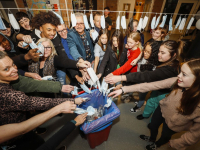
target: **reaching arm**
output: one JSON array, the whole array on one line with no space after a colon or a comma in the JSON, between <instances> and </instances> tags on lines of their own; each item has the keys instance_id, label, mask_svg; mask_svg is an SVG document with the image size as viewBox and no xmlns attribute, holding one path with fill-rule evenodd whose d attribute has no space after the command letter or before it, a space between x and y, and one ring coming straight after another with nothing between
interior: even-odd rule
<instances>
[{"instance_id":1,"label":"reaching arm","mask_svg":"<svg viewBox=\"0 0 200 150\"><path fill-rule=\"evenodd\" d=\"M94 72L96 73L97 72L97 68L99 61L99 57L97 56L95 57L94 66Z\"/></svg>"}]
</instances>

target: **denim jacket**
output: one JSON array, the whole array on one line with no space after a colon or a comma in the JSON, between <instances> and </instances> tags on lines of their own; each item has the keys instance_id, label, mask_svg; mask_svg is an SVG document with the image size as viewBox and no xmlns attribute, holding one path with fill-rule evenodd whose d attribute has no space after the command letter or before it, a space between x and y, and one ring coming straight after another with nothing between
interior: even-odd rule
<instances>
[{"instance_id":1,"label":"denim jacket","mask_svg":"<svg viewBox=\"0 0 200 150\"><path fill-rule=\"evenodd\" d=\"M70 52L70 53L74 59L75 60L76 60L80 57L81 57L85 60L86 59L86 55L85 51L84 46L80 37L80 36L75 29L72 29L68 32L67 37L67 41ZM94 46L92 41L90 37L90 33L89 32L85 30L85 31L90 48L92 55L92 56L89 61L92 62L94 59Z\"/></svg>"}]
</instances>

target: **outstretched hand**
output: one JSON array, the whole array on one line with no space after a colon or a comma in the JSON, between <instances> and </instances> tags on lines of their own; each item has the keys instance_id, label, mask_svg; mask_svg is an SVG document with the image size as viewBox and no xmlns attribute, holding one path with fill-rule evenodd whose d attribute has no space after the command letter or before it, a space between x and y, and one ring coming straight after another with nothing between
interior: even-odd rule
<instances>
[{"instance_id":1,"label":"outstretched hand","mask_svg":"<svg viewBox=\"0 0 200 150\"><path fill-rule=\"evenodd\" d=\"M107 75L105 78L105 82L107 83L114 84L120 81L121 81L121 76L116 76L115 75L108 77Z\"/></svg>"},{"instance_id":2,"label":"outstretched hand","mask_svg":"<svg viewBox=\"0 0 200 150\"><path fill-rule=\"evenodd\" d=\"M78 126L82 124L86 119L87 115L87 113L86 113L79 115L73 120L76 121L76 124L74 125Z\"/></svg>"},{"instance_id":3,"label":"outstretched hand","mask_svg":"<svg viewBox=\"0 0 200 150\"><path fill-rule=\"evenodd\" d=\"M115 91L114 91L109 94L108 97L112 97L111 96L114 98L120 95L121 93L122 95L122 90L120 89Z\"/></svg>"}]
</instances>

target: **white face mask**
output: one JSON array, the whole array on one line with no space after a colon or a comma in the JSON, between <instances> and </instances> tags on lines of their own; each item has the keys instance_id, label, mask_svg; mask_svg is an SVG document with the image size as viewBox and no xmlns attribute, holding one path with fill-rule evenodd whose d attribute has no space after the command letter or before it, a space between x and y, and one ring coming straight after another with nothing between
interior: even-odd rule
<instances>
[{"instance_id":1,"label":"white face mask","mask_svg":"<svg viewBox=\"0 0 200 150\"><path fill-rule=\"evenodd\" d=\"M181 20L181 16L179 16L179 18L176 24L175 29L177 29L180 24Z\"/></svg>"},{"instance_id":2,"label":"white face mask","mask_svg":"<svg viewBox=\"0 0 200 150\"><path fill-rule=\"evenodd\" d=\"M76 19L75 14L71 12L71 17L72 27L75 27L77 22Z\"/></svg>"},{"instance_id":3,"label":"white face mask","mask_svg":"<svg viewBox=\"0 0 200 150\"><path fill-rule=\"evenodd\" d=\"M121 19L121 25L123 29L126 29L126 21L125 16L122 16Z\"/></svg>"},{"instance_id":4,"label":"white face mask","mask_svg":"<svg viewBox=\"0 0 200 150\"><path fill-rule=\"evenodd\" d=\"M52 80L55 79L51 76L45 76L41 79L44 80Z\"/></svg>"},{"instance_id":5,"label":"white face mask","mask_svg":"<svg viewBox=\"0 0 200 150\"><path fill-rule=\"evenodd\" d=\"M88 23L87 16L85 15L83 15L84 24L86 29L89 29L89 24Z\"/></svg>"},{"instance_id":6,"label":"white face mask","mask_svg":"<svg viewBox=\"0 0 200 150\"><path fill-rule=\"evenodd\" d=\"M151 29L155 29L156 20L156 16L154 16L151 23Z\"/></svg>"},{"instance_id":7,"label":"white face mask","mask_svg":"<svg viewBox=\"0 0 200 150\"><path fill-rule=\"evenodd\" d=\"M120 16L118 15L116 22L116 29L120 29Z\"/></svg>"},{"instance_id":8,"label":"white face mask","mask_svg":"<svg viewBox=\"0 0 200 150\"><path fill-rule=\"evenodd\" d=\"M101 85L101 92L102 90L104 97L108 88L108 83L105 82L105 78L104 77Z\"/></svg>"},{"instance_id":9,"label":"white face mask","mask_svg":"<svg viewBox=\"0 0 200 150\"><path fill-rule=\"evenodd\" d=\"M140 18L137 28L137 30L141 31L142 26L143 18Z\"/></svg>"},{"instance_id":10,"label":"white face mask","mask_svg":"<svg viewBox=\"0 0 200 150\"><path fill-rule=\"evenodd\" d=\"M172 18L171 16L169 23L169 31L172 31L173 30L172 23Z\"/></svg>"},{"instance_id":11,"label":"white face mask","mask_svg":"<svg viewBox=\"0 0 200 150\"><path fill-rule=\"evenodd\" d=\"M186 19L187 18L183 18L179 26L179 30L183 30L185 25Z\"/></svg>"},{"instance_id":12,"label":"white face mask","mask_svg":"<svg viewBox=\"0 0 200 150\"><path fill-rule=\"evenodd\" d=\"M160 16L159 16L156 21L156 23L154 29L158 26L160 20Z\"/></svg>"},{"instance_id":13,"label":"white face mask","mask_svg":"<svg viewBox=\"0 0 200 150\"><path fill-rule=\"evenodd\" d=\"M87 68L87 71L90 77L93 82L94 83L99 80L93 69L94 68Z\"/></svg>"},{"instance_id":14,"label":"white face mask","mask_svg":"<svg viewBox=\"0 0 200 150\"><path fill-rule=\"evenodd\" d=\"M8 14L9 19L10 23L15 30L20 30L19 24L18 23L15 18L13 14Z\"/></svg>"},{"instance_id":15,"label":"white face mask","mask_svg":"<svg viewBox=\"0 0 200 150\"><path fill-rule=\"evenodd\" d=\"M77 114L82 114L87 112L88 111L81 108L76 107L75 111L73 112Z\"/></svg>"},{"instance_id":16,"label":"white face mask","mask_svg":"<svg viewBox=\"0 0 200 150\"><path fill-rule=\"evenodd\" d=\"M107 104L104 105L104 107L108 107L107 108L111 106L112 102L112 100L110 96L107 100Z\"/></svg>"},{"instance_id":17,"label":"white face mask","mask_svg":"<svg viewBox=\"0 0 200 150\"><path fill-rule=\"evenodd\" d=\"M2 30L6 30L7 29L2 19L1 18L0 16L0 29Z\"/></svg>"},{"instance_id":18,"label":"white face mask","mask_svg":"<svg viewBox=\"0 0 200 150\"><path fill-rule=\"evenodd\" d=\"M53 10L52 12L60 19L60 23L63 24L64 24L64 22L61 16L55 12Z\"/></svg>"},{"instance_id":19,"label":"white face mask","mask_svg":"<svg viewBox=\"0 0 200 150\"><path fill-rule=\"evenodd\" d=\"M72 91L71 92L72 95L78 95L78 87L74 86L74 90Z\"/></svg>"},{"instance_id":20,"label":"white face mask","mask_svg":"<svg viewBox=\"0 0 200 150\"><path fill-rule=\"evenodd\" d=\"M188 31L190 29L192 24L194 20L194 17L192 17L189 22L187 28Z\"/></svg>"},{"instance_id":21,"label":"white face mask","mask_svg":"<svg viewBox=\"0 0 200 150\"><path fill-rule=\"evenodd\" d=\"M42 53L38 56L43 56L44 54L44 45L43 47L42 43L39 43L37 46L38 50L37 53Z\"/></svg>"},{"instance_id":22,"label":"white face mask","mask_svg":"<svg viewBox=\"0 0 200 150\"><path fill-rule=\"evenodd\" d=\"M167 15L163 15L162 22L159 27L163 28L165 24L167 17Z\"/></svg>"},{"instance_id":23,"label":"white face mask","mask_svg":"<svg viewBox=\"0 0 200 150\"><path fill-rule=\"evenodd\" d=\"M93 15L91 11L90 18L90 24L92 28L94 28Z\"/></svg>"},{"instance_id":24,"label":"white face mask","mask_svg":"<svg viewBox=\"0 0 200 150\"><path fill-rule=\"evenodd\" d=\"M146 26L148 21L148 17L146 16L145 16L143 21L142 24L142 28L143 30Z\"/></svg>"},{"instance_id":25,"label":"white face mask","mask_svg":"<svg viewBox=\"0 0 200 150\"><path fill-rule=\"evenodd\" d=\"M80 84L80 86L85 92L90 94L91 93L92 93L90 89L84 84Z\"/></svg>"},{"instance_id":26,"label":"white face mask","mask_svg":"<svg viewBox=\"0 0 200 150\"><path fill-rule=\"evenodd\" d=\"M105 18L103 14L101 17L101 25L102 29L105 29Z\"/></svg>"}]
</instances>

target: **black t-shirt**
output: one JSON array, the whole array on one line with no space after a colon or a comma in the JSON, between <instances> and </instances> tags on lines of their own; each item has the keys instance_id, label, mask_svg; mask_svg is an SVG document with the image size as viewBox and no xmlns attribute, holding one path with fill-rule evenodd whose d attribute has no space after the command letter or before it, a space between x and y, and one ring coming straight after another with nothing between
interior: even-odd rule
<instances>
[{"instance_id":1,"label":"black t-shirt","mask_svg":"<svg viewBox=\"0 0 200 150\"><path fill-rule=\"evenodd\" d=\"M112 25L112 21L110 17L109 16L105 18L106 23L110 24L108 25L111 26Z\"/></svg>"}]
</instances>

